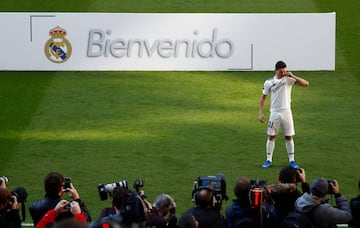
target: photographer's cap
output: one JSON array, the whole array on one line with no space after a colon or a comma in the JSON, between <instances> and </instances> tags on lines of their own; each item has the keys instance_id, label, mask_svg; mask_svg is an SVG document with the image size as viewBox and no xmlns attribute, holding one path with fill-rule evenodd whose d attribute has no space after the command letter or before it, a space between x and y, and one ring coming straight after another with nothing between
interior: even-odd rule
<instances>
[{"instance_id":1,"label":"photographer's cap","mask_svg":"<svg viewBox=\"0 0 360 228\"><path fill-rule=\"evenodd\" d=\"M328 190L328 183L327 179L323 178L319 178L314 180L311 189L311 193L316 196L320 197L324 197L327 194Z\"/></svg>"}]
</instances>

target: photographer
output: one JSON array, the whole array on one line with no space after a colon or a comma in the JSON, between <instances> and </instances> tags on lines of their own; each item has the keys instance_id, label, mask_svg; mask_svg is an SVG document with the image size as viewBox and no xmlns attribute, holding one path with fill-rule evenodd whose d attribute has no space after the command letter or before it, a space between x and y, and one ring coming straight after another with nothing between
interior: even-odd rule
<instances>
[{"instance_id":1,"label":"photographer","mask_svg":"<svg viewBox=\"0 0 360 228\"><path fill-rule=\"evenodd\" d=\"M62 196L66 193L73 199L71 200L78 202L80 206L81 210L85 215L89 223L91 218L89 213L84 203L80 198L79 194L71 182L70 184L70 188L64 188L64 181L65 179L63 175L57 172L51 172L45 177L44 182L45 194L45 198L40 200L35 201L30 205L29 210L35 227L40 220L49 210L54 209L57 204L61 201ZM74 216L70 211L62 213L56 217L56 220L60 220L64 218L70 218Z\"/></svg>"},{"instance_id":2,"label":"photographer","mask_svg":"<svg viewBox=\"0 0 360 228\"><path fill-rule=\"evenodd\" d=\"M355 198L351 199L350 205L351 207L353 219L349 225L349 227L360 227L360 195L359 195ZM359 191L360 189L360 179L358 185Z\"/></svg>"},{"instance_id":3,"label":"photographer","mask_svg":"<svg viewBox=\"0 0 360 228\"><path fill-rule=\"evenodd\" d=\"M6 189L0 188L0 227L9 228L21 228L21 220L19 214L19 204L16 196L12 196L10 192Z\"/></svg>"},{"instance_id":4,"label":"photographer","mask_svg":"<svg viewBox=\"0 0 360 228\"><path fill-rule=\"evenodd\" d=\"M234 193L236 197L232 205L228 206L226 210L226 219L228 228L247 227L262 227L263 223L263 218L262 214L266 215L262 207L256 208L257 207L252 208L251 203L249 197L249 193L252 186L250 180L244 177L240 177L236 182L234 186Z\"/></svg>"},{"instance_id":5,"label":"photographer","mask_svg":"<svg viewBox=\"0 0 360 228\"><path fill-rule=\"evenodd\" d=\"M69 212L73 215L73 219L76 220L80 221L86 224L87 222L86 216L82 213L78 202L75 201L71 202L64 200L60 200L54 209L49 210L36 225L36 228L41 228L50 227L54 224L56 219L60 214Z\"/></svg>"},{"instance_id":6,"label":"photographer","mask_svg":"<svg viewBox=\"0 0 360 228\"><path fill-rule=\"evenodd\" d=\"M105 208L103 209L97 222L93 227L97 227L98 225L107 221L112 221L118 224L123 224L124 216L125 200L128 195L128 189L123 187L117 187L113 189L112 198L112 207L110 208Z\"/></svg>"},{"instance_id":7,"label":"photographer","mask_svg":"<svg viewBox=\"0 0 360 228\"><path fill-rule=\"evenodd\" d=\"M226 227L226 220L221 215L219 210L216 210L218 209L214 207L214 196L212 191L208 189L204 188L203 188L196 193L195 198L196 207L190 209L186 211L186 214L190 214L194 216L196 220L199 224L199 228L221 228Z\"/></svg>"},{"instance_id":8,"label":"photographer","mask_svg":"<svg viewBox=\"0 0 360 228\"><path fill-rule=\"evenodd\" d=\"M271 197L275 203L265 203L266 207L270 213L270 222L273 227L277 227L288 214L288 213L293 211L295 202L304 192L310 193L310 185L306 182L305 169L296 169L291 166L286 167L282 168L279 174L279 183L274 185L270 185ZM302 194L297 188L297 184L301 182Z\"/></svg>"},{"instance_id":9,"label":"photographer","mask_svg":"<svg viewBox=\"0 0 360 228\"><path fill-rule=\"evenodd\" d=\"M154 202L153 205L151 213L151 221L153 226L157 228L176 228L177 226L176 209L176 205L173 199L170 195L165 194L161 194L156 197ZM165 217L169 214L168 218Z\"/></svg>"},{"instance_id":10,"label":"photographer","mask_svg":"<svg viewBox=\"0 0 360 228\"><path fill-rule=\"evenodd\" d=\"M346 201L345 197L341 195L339 189L339 185L337 181L329 181L324 178L315 179L311 188L311 193L305 193L300 197L297 200L295 204L295 210L300 213L305 214L309 214L313 224L317 227L332 226L336 226L336 224L346 224L350 222L352 218L350 207L349 203ZM334 194L336 202L337 208L333 207L329 204L327 199L325 198L326 194Z\"/></svg>"}]
</instances>

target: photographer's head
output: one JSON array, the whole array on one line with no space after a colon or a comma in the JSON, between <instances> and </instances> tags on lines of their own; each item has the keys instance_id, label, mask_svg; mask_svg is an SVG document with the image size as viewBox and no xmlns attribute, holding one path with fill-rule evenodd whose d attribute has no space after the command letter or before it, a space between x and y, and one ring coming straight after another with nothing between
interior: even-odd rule
<instances>
[{"instance_id":1,"label":"photographer's head","mask_svg":"<svg viewBox=\"0 0 360 228\"><path fill-rule=\"evenodd\" d=\"M279 173L279 181L284 184L289 183L296 183L297 177L297 170L291 166L287 166L283 168L282 168Z\"/></svg>"},{"instance_id":2,"label":"photographer's head","mask_svg":"<svg viewBox=\"0 0 360 228\"><path fill-rule=\"evenodd\" d=\"M175 203L173 199L170 195L166 194L159 194L155 199L153 205L153 207L157 209L158 213L163 216L165 216L171 211L169 210L176 208Z\"/></svg>"},{"instance_id":3,"label":"photographer's head","mask_svg":"<svg viewBox=\"0 0 360 228\"><path fill-rule=\"evenodd\" d=\"M200 191L196 193L195 198L195 202L198 207L205 208L212 208L213 206L213 198L214 196L212 191L208 189L201 189Z\"/></svg>"},{"instance_id":4,"label":"photographer's head","mask_svg":"<svg viewBox=\"0 0 360 228\"><path fill-rule=\"evenodd\" d=\"M125 205L124 204L125 200L128 195L128 189L124 187L117 187L115 188L114 189L112 195L113 200L112 201L113 206L118 212L122 212L123 209Z\"/></svg>"},{"instance_id":5,"label":"photographer's head","mask_svg":"<svg viewBox=\"0 0 360 228\"><path fill-rule=\"evenodd\" d=\"M51 172L46 176L44 180L44 184L45 192L47 197L60 197L62 196L64 192L63 193L64 176L61 174L57 172Z\"/></svg>"},{"instance_id":6,"label":"photographer's head","mask_svg":"<svg viewBox=\"0 0 360 228\"><path fill-rule=\"evenodd\" d=\"M12 197L11 198L11 194L8 190L4 189L0 189L0 210L2 210L8 207L11 201Z\"/></svg>"},{"instance_id":7,"label":"photographer's head","mask_svg":"<svg viewBox=\"0 0 360 228\"><path fill-rule=\"evenodd\" d=\"M319 178L314 180L312 185L311 190L312 195L319 197L323 197L327 194L329 186L327 179L323 178Z\"/></svg>"},{"instance_id":8,"label":"photographer's head","mask_svg":"<svg viewBox=\"0 0 360 228\"><path fill-rule=\"evenodd\" d=\"M239 199L248 199L248 197L249 191L251 187L251 183L250 180L245 177L240 177L236 182L234 186L234 192L235 196Z\"/></svg>"}]
</instances>

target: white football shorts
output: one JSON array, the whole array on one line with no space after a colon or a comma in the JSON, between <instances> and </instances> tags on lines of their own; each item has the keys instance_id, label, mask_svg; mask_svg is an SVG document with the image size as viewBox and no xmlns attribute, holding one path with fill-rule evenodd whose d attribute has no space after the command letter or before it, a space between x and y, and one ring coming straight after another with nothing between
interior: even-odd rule
<instances>
[{"instance_id":1,"label":"white football shorts","mask_svg":"<svg viewBox=\"0 0 360 228\"><path fill-rule=\"evenodd\" d=\"M291 110L282 110L278 111L274 111L270 113L270 115L267 128L267 134L271 136L278 135L280 127L282 128L285 136L291 136L295 135L295 132L293 119Z\"/></svg>"}]
</instances>

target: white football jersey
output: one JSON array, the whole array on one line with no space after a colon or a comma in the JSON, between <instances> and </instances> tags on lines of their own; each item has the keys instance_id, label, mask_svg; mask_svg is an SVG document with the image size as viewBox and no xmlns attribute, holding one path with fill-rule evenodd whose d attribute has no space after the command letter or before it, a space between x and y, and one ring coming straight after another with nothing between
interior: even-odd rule
<instances>
[{"instance_id":1,"label":"white football jersey","mask_svg":"<svg viewBox=\"0 0 360 228\"><path fill-rule=\"evenodd\" d=\"M269 95L270 93L271 99L270 112L282 110L287 109L291 109L291 90L296 81L297 80L291 77L284 77L280 79L278 79L276 75L274 77L269 79L265 81L262 93L265 95Z\"/></svg>"}]
</instances>

